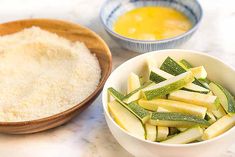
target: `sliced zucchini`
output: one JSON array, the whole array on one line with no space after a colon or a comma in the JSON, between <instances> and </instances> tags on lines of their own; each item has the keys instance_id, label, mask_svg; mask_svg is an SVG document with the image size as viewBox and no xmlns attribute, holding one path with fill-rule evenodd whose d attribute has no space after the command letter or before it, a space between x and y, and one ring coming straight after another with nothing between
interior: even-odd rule
<instances>
[{"instance_id":1,"label":"sliced zucchini","mask_svg":"<svg viewBox=\"0 0 235 157\"><path fill-rule=\"evenodd\" d=\"M207 75L207 73L204 67L205 66L200 66L198 67L197 67L189 69L193 74L195 78L200 79L206 79Z\"/></svg>"},{"instance_id":2,"label":"sliced zucchini","mask_svg":"<svg viewBox=\"0 0 235 157\"><path fill-rule=\"evenodd\" d=\"M204 118L206 114L207 110L207 108L187 103L176 101L164 99L156 99L150 100L140 99L138 102L139 105L144 108L152 111L156 111L157 108L160 107L164 108L172 112L175 112L189 114L197 116L201 118Z\"/></svg>"},{"instance_id":3,"label":"sliced zucchini","mask_svg":"<svg viewBox=\"0 0 235 157\"><path fill-rule=\"evenodd\" d=\"M204 82L208 84L211 83L211 80L207 79L207 78L203 79L199 79L199 80ZM208 88L209 90L209 87Z\"/></svg>"},{"instance_id":4,"label":"sliced zucchini","mask_svg":"<svg viewBox=\"0 0 235 157\"><path fill-rule=\"evenodd\" d=\"M145 139L145 131L143 126L141 122L141 121L124 107L119 103L116 101L111 101L113 102L109 102L108 105L109 111L111 115L114 119L118 125L127 131L134 136L143 139Z\"/></svg>"},{"instance_id":5,"label":"sliced zucchini","mask_svg":"<svg viewBox=\"0 0 235 157\"><path fill-rule=\"evenodd\" d=\"M138 118L145 124L150 118L150 113L138 105L137 103L131 102L132 103L128 104L128 108L132 111L133 111L133 112L137 117Z\"/></svg>"},{"instance_id":6,"label":"sliced zucchini","mask_svg":"<svg viewBox=\"0 0 235 157\"><path fill-rule=\"evenodd\" d=\"M170 111L162 107L158 106L153 103L148 103L142 102L147 100L143 99L140 99L138 103L141 107L145 109L150 111L165 112L170 112Z\"/></svg>"},{"instance_id":7,"label":"sliced zucchini","mask_svg":"<svg viewBox=\"0 0 235 157\"><path fill-rule=\"evenodd\" d=\"M156 141L157 136L156 138L157 134L157 130L156 126L146 123L145 125L146 135L146 139L150 141L154 141L152 142Z\"/></svg>"},{"instance_id":8,"label":"sliced zucchini","mask_svg":"<svg viewBox=\"0 0 235 157\"><path fill-rule=\"evenodd\" d=\"M129 95L129 97L124 97L123 102L124 102L128 104L137 100L141 98L141 91L140 90L138 91L137 92L132 94L133 95Z\"/></svg>"},{"instance_id":9,"label":"sliced zucchini","mask_svg":"<svg viewBox=\"0 0 235 157\"><path fill-rule=\"evenodd\" d=\"M210 126L205 130L203 135L203 139L206 140L213 138L220 135L225 132L231 128L235 125L235 116L225 115Z\"/></svg>"},{"instance_id":10,"label":"sliced zucchini","mask_svg":"<svg viewBox=\"0 0 235 157\"><path fill-rule=\"evenodd\" d=\"M201 93L206 94L209 92L209 89L202 87L193 83L189 83L191 84L187 84L186 87L185 85L183 89L189 91Z\"/></svg>"},{"instance_id":11,"label":"sliced zucchini","mask_svg":"<svg viewBox=\"0 0 235 157\"><path fill-rule=\"evenodd\" d=\"M157 110L159 106L160 105L157 105L154 103L151 102L154 100L150 101L144 99L140 99L139 101L138 99L138 103L142 108L152 111L157 111Z\"/></svg>"},{"instance_id":12,"label":"sliced zucchini","mask_svg":"<svg viewBox=\"0 0 235 157\"><path fill-rule=\"evenodd\" d=\"M189 62L184 59L181 60L177 63L179 63L186 69L194 68L193 67Z\"/></svg>"},{"instance_id":13,"label":"sliced zucchini","mask_svg":"<svg viewBox=\"0 0 235 157\"><path fill-rule=\"evenodd\" d=\"M203 134L203 129L198 126L190 128L185 131L178 134L160 143L176 144L186 144L194 141L201 137Z\"/></svg>"},{"instance_id":14,"label":"sliced zucchini","mask_svg":"<svg viewBox=\"0 0 235 157\"><path fill-rule=\"evenodd\" d=\"M150 72L150 74L149 79L154 82L156 83L160 83L161 82L171 78L175 76L174 75L168 74L168 73L157 68L156 68ZM183 89L185 90L197 92L203 93L207 93L210 91L207 89L192 83L189 83L191 84L187 84L186 87L185 85Z\"/></svg>"},{"instance_id":15,"label":"sliced zucchini","mask_svg":"<svg viewBox=\"0 0 235 157\"><path fill-rule=\"evenodd\" d=\"M154 58L149 57L145 60L147 61L147 66L150 73L151 69L159 67L158 66L156 60L152 59Z\"/></svg>"},{"instance_id":16,"label":"sliced zucchini","mask_svg":"<svg viewBox=\"0 0 235 157\"><path fill-rule=\"evenodd\" d=\"M159 126L172 127L189 127L197 124L201 126L209 126L210 124L209 122L196 116L191 115L187 114L178 113L172 112L154 112L151 114L150 123L150 124Z\"/></svg>"},{"instance_id":17,"label":"sliced zucchini","mask_svg":"<svg viewBox=\"0 0 235 157\"><path fill-rule=\"evenodd\" d=\"M122 100L124 97L121 93L115 90L115 89L111 87L107 89L109 90L108 91L115 99L116 100L127 109L132 113L144 123L145 123L149 120L150 116L149 112L147 111L137 104L133 102L129 104L124 103Z\"/></svg>"},{"instance_id":18,"label":"sliced zucchini","mask_svg":"<svg viewBox=\"0 0 235 157\"><path fill-rule=\"evenodd\" d=\"M163 71L157 68L155 68L155 69L150 71L150 74L149 79L154 82L157 83L159 83L166 80L171 78L174 77L174 76Z\"/></svg>"},{"instance_id":19,"label":"sliced zucchini","mask_svg":"<svg viewBox=\"0 0 235 157\"><path fill-rule=\"evenodd\" d=\"M146 83L133 91L130 93L123 97L123 102L124 102L128 104L141 98L142 94L141 93L141 89L142 89L149 86L154 85L154 83L150 82L148 82Z\"/></svg>"},{"instance_id":20,"label":"sliced zucchini","mask_svg":"<svg viewBox=\"0 0 235 157\"><path fill-rule=\"evenodd\" d=\"M141 97L141 93L140 90L138 90L141 86L140 81L138 75L137 75L133 73L131 73L128 77L127 89L128 97L126 97L122 100L126 103L129 103L133 101L137 100Z\"/></svg>"},{"instance_id":21,"label":"sliced zucchini","mask_svg":"<svg viewBox=\"0 0 235 157\"><path fill-rule=\"evenodd\" d=\"M164 108L160 107L158 107L157 112L170 112L170 111ZM181 132L187 130L189 128L176 128L177 130ZM167 128L169 127L165 127ZM170 130L171 129L169 129L169 130ZM165 139L166 139L166 138L165 137ZM164 139L163 138L163 140L164 140ZM167 130L168 130L168 129L167 129Z\"/></svg>"},{"instance_id":22,"label":"sliced zucchini","mask_svg":"<svg viewBox=\"0 0 235 157\"><path fill-rule=\"evenodd\" d=\"M108 93L112 96L118 101L121 101L122 103L122 99L123 100L125 96L121 93L116 90L112 87L109 87L108 89Z\"/></svg>"},{"instance_id":23,"label":"sliced zucchini","mask_svg":"<svg viewBox=\"0 0 235 157\"><path fill-rule=\"evenodd\" d=\"M157 110L157 112L170 112L170 111L164 108L159 106Z\"/></svg>"},{"instance_id":24,"label":"sliced zucchini","mask_svg":"<svg viewBox=\"0 0 235 157\"><path fill-rule=\"evenodd\" d=\"M200 137L199 138L194 141L196 142L200 142L204 141L202 138L202 136ZM194 143L193 141L192 143ZM204 131L204 130L203 129L203 131Z\"/></svg>"},{"instance_id":25,"label":"sliced zucchini","mask_svg":"<svg viewBox=\"0 0 235 157\"><path fill-rule=\"evenodd\" d=\"M170 127L169 130L169 135L174 135L179 133L180 132L177 128L173 127Z\"/></svg>"},{"instance_id":26,"label":"sliced zucchini","mask_svg":"<svg viewBox=\"0 0 235 157\"><path fill-rule=\"evenodd\" d=\"M141 86L140 83L140 81L138 75L134 74L135 73L130 73L130 75L128 77L127 89L127 93L129 93L137 89Z\"/></svg>"},{"instance_id":27,"label":"sliced zucchini","mask_svg":"<svg viewBox=\"0 0 235 157\"><path fill-rule=\"evenodd\" d=\"M168 127L164 127L158 126L157 129L157 137L156 141L160 142L161 141L165 140L167 137L169 133L169 131Z\"/></svg>"},{"instance_id":28,"label":"sliced zucchini","mask_svg":"<svg viewBox=\"0 0 235 157\"><path fill-rule=\"evenodd\" d=\"M207 79L198 79L198 81L202 84L208 89L210 89L209 84L208 85L209 80Z\"/></svg>"},{"instance_id":29,"label":"sliced zucchini","mask_svg":"<svg viewBox=\"0 0 235 157\"><path fill-rule=\"evenodd\" d=\"M216 118L219 119L224 116L226 115L226 113L221 104L217 110L213 110L211 111Z\"/></svg>"},{"instance_id":30,"label":"sliced zucchini","mask_svg":"<svg viewBox=\"0 0 235 157\"><path fill-rule=\"evenodd\" d=\"M171 58L169 57L168 56L162 64L160 68L162 70L175 76L179 75L187 71L186 69L185 69L181 66L175 61ZM193 82L193 83L202 87L207 88L202 84L201 84L196 78Z\"/></svg>"},{"instance_id":31,"label":"sliced zucchini","mask_svg":"<svg viewBox=\"0 0 235 157\"><path fill-rule=\"evenodd\" d=\"M218 97L220 102L227 113L235 113L235 102L234 98L229 92L229 91L217 83L213 82L212 82L209 84L210 88L214 94Z\"/></svg>"},{"instance_id":32,"label":"sliced zucchini","mask_svg":"<svg viewBox=\"0 0 235 157\"><path fill-rule=\"evenodd\" d=\"M178 127L177 129L181 132L182 132L188 129L189 128Z\"/></svg>"},{"instance_id":33,"label":"sliced zucchini","mask_svg":"<svg viewBox=\"0 0 235 157\"><path fill-rule=\"evenodd\" d=\"M216 122L216 119L212 112L208 111L207 112L205 118L210 124L214 124L212 123Z\"/></svg>"},{"instance_id":34,"label":"sliced zucchini","mask_svg":"<svg viewBox=\"0 0 235 157\"><path fill-rule=\"evenodd\" d=\"M154 98L157 97L164 96L169 93L179 89L183 87L189 83L191 83L194 79L194 78L191 72L189 71L169 79L154 85L150 86L147 87L142 89L144 97L149 100Z\"/></svg>"},{"instance_id":35,"label":"sliced zucchini","mask_svg":"<svg viewBox=\"0 0 235 157\"><path fill-rule=\"evenodd\" d=\"M211 90L210 92L206 94L213 96L214 95L212 91ZM208 86L209 86L209 85L208 84Z\"/></svg>"},{"instance_id":36,"label":"sliced zucchini","mask_svg":"<svg viewBox=\"0 0 235 157\"><path fill-rule=\"evenodd\" d=\"M169 128L168 127L164 127L158 126L157 129L157 140L158 142L162 141L166 139L169 133ZM166 109L161 107L158 107L157 112L168 112L170 111Z\"/></svg>"},{"instance_id":37,"label":"sliced zucchini","mask_svg":"<svg viewBox=\"0 0 235 157\"><path fill-rule=\"evenodd\" d=\"M212 109L218 109L219 105L220 105L217 96L210 95L206 94L197 93L183 90L177 90L179 91L175 91L169 94L168 99L180 101L193 104L200 106L207 107L205 108Z\"/></svg>"},{"instance_id":38,"label":"sliced zucchini","mask_svg":"<svg viewBox=\"0 0 235 157\"><path fill-rule=\"evenodd\" d=\"M185 67L182 63L178 62L176 63L181 66L183 69L188 70L187 67Z\"/></svg>"},{"instance_id":39,"label":"sliced zucchini","mask_svg":"<svg viewBox=\"0 0 235 157\"><path fill-rule=\"evenodd\" d=\"M162 64L160 68L162 70L175 76L176 76L183 73L187 71L188 70L186 70L182 67L175 61L171 58L169 57L168 56Z\"/></svg>"}]
</instances>

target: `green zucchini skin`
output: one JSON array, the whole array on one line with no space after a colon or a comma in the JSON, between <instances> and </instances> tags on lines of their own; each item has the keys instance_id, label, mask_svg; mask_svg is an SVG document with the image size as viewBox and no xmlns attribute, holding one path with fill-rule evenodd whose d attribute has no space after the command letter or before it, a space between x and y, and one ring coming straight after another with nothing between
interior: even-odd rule
<instances>
[{"instance_id":1,"label":"green zucchini skin","mask_svg":"<svg viewBox=\"0 0 235 157\"><path fill-rule=\"evenodd\" d=\"M157 84L158 83L162 82L163 81L167 80L167 79L152 71L151 70L149 78L151 82L152 81ZM206 94L209 92L204 91L206 92L202 91L199 91L193 90L186 88L183 87L182 89L188 91L202 93L202 94Z\"/></svg>"},{"instance_id":2,"label":"green zucchini skin","mask_svg":"<svg viewBox=\"0 0 235 157\"><path fill-rule=\"evenodd\" d=\"M108 91L118 102L123 100L125 96L121 93L116 90L112 87L110 87L109 86Z\"/></svg>"},{"instance_id":3,"label":"green zucchini skin","mask_svg":"<svg viewBox=\"0 0 235 157\"><path fill-rule=\"evenodd\" d=\"M125 96L113 88L111 86L109 89L108 87L108 91L115 99L117 101L132 113L138 118L140 119L142 123L146 123L149 119L150 117L150 113L146 110L140 106L136 103L132 102L129 104L127 104L122 101L124 97Z\"/></svg>"},{"instance_id":4,"label":"green zucchini skin","mask_svg":"<svg viewBox=\"0 0 235 157\"><path fill-rule=\"evenodd\" d=\"M224 88L224 91L227 96L228 100L228 104L229 102L228 107L228 112L231 113L235 113L235 102L234 98L230 93L229 91Z\"/></svg>"},{"instance_id":5,"label":"green zucchini skin","mask_svg":"<svg viewBox=\"0 0 235 157\"><path fill-rule=\"evenodd\" d=\"M173 127L169 127L169 135L174 135L180 133L180 132L177 128Z\"/></svg>"},{"instance_id":6,"label":"green zucchini skin","mask_svg":"<svg viewBox=\"0 0 235 157\"><path fill-rule=\"evenodd\" d=\"M184 65L184 67L188 69L193 68L193 67L187 60L183 59L179 61L180 63Z\"/></svg>"},{"instance_id":7,"label":"green zucchini skin","mask_svg":"<svg viewBox=\"0 0 235 157\"><path fill-rule=\"evenodd\" d=\"M186 70L178 64L178 63L168 56L162 64L160 68L162 70L175 76L176 76L183 73L187 71L188 70ZM195 84L205 88L207 89L209 88L205 86L199 81L195 78L196 79L192 82Z\"/></svg>"},{"instance_id":8,"label":"green zucchini skin","mask_svg":"<svg viewBox=\"0 0 235 157\"><path fill-rule=\"evenodd\" d=\"M159 75L152 71L150 73L149 79L154 82L157 83L159 83L166 80L165 78Z\"/></svg>"},{"instance_id":9,"label":"green zucchini skin","mask_svg":"<svg viewBox=\"0 0 235 157\"><path fill-rule=\"evenodd\" d=\"M132 102L131 103L127 105L132 111L142 119L145 119L146 117L150 117L150 115L148 111L144 109L136 103Z\"/></svg>"},{"instance_id":10,"label":"green zucchini skin","mask_svg":"<svg viewBox=\"0 0 235 157\"><path fill-rule=\"evenodd\" d=\"M184 79L178 80L175 82L171 82L173 83L160 87L159 87L156 89L147 90L149 89L143 89L143 91L144 95L147 100L150 100L156 97L159 97L164 96L168 94L173 91L181 89L183 87L189 83L191 83L194 79L193 75L190 75L191 72L187 74ZM155 84L160 86L160 83L159 84ZM165 81L161 82L163 84L165 83L163 82ZM168 79L169 80L165 80L166 81L170 80ZM182 75L184 75L183 73ZM178 77L177 75L176 77Z\"/></svg>"},{"instance_id":11,"label":"green zucchini skin","mask_svg":"<svg viewBox=\"0 0 235 157\"><path fill-rule=\"evenodd\" d=\"M186 72L186 70L178 64L178 63L168 56L162 64L160 68L162 70L175 76L176 76L185 72Z\"/></svg>"},{"instance_id":12,"label":"green zucchini skin","mask_svg":"<svg viewBox=\"0 0 235 157\"><path fill-rule=\"evenodd\" d=\"M193 127L192 127L176 135L174 135L170 137L166 140L161 142L161 143L176 144L185 144L193 142L201 138L203 134L203 129L199 126L195 126Z\"/></svg>"},{"instance_id":13,"label":"green zucchini skin","mask_svg":"<svg viewBox=\"0 0 235 157\"><path fill-rule=\"evenodd\" d=\"M211 119L207 114L206 114L204 119L208 121Z\"/></svg>"},{"instance_id":14,"label":"green zucchini skin","mask_svg":"<svg viewBox=\"0 0 235 157\"><path fill-rule=\"evenodd\" d=\"M108 109L110 113L110 114L115 122L122 128L129 132L134 136L143 139L145 139L145 131L143 125L139 119L133 114L128 110L121 104L117 101L116 100L108 103Z\"/></svg>"},{"instance_id":15,"label":"green zucchini skin","mask_svg":"<svg viewBox=\"0 0 235 157\"><path fill-rule=\"evenodd\" d=\"M225 88L219 84L215 82L211 82L210 84L215 84L225 95L227 99L228 107L229 108L225 109L228 113L235 113L235 102L234 98L230 92Z\"/></svg>"},{"instance_id":16,"label":"green zucchini skin","mask_svg":"<svg viewBox=\"0 0 235 157\"><path fill-rule=\"evenodd\" d=\"M193 92L199 92L197 93L207 94L209 92L197 91L185 88L182 88L182 90Z\"/></svg>"},{"instance_id":17,"label":"green zucchini skin","mask_svg":"<svg viewBox=\"0 0 235 157\"><path fill-rule=\"evenodd\" d=\"M196 79L192 82L197 85L205 88L208 89L208 87L202 84L199 80L195 78Z\"/></svg>"},{"instance_id":18,"label":"green zucchini skin","mask_svg":"<svg viewBox=\"0 0 235 157\"><path fill-rule=\"evenodd\" d=\"M146 83L140 87L136 89L128 94L122 97L122 101L123 100L127 99L137 92L146 87L154 83L152 82L148 82Z\"/></svg>"},{"instance_id":19,"label":"green zucchini skin","mask_svg":"<svg viewBox=\"0 0 235 157\"><path fill-rule=\"evenodd\" d=\"M234 98L228 90L221 86L222 85L217 84L218 87L219 85L219 88L223 90L228 100L228 112L231 113L235 113L235 102Z\"/></svg>"},{"instance_id":20,"label":"green zucchini skin","mask_svg":"<svg viewBox=\"0 0 235 157\"><path fill-rule=\"evenodd\" d=\"M153 112L151 115L151 120L158 120L175 121L182 121L189 122L204 126L209 126L210 124L209 122L204 119L200 118L199 117L187 114L178 113L174 112Z\"/></svg>"},{"instance_id":21,"label":"green zucchini skin","mask_svg":"<svg viewBox=\"0 0 235 157\"><path fill-rule=\"evenodd\" d=\"M212 81L206 78L204 79L200 79L198 80L202 83L207 83L208 84L212 82Z\"/></svg>"}]
</instances>

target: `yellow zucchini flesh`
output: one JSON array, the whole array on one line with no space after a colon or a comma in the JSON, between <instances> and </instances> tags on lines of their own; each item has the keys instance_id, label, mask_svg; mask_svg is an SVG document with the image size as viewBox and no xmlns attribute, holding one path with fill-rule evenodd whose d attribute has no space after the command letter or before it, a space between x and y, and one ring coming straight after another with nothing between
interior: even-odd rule
<instances>
[{"instance_id":1,"label":"yellow zucchini flesh","mask_svg":"<svg viewBox=\"0 0 235 157\"><path fill-rule=\"evenodd\" d=\"M217 121L216 120L216 119L212 112L208 111L207 111L205 119L210 123L212 124Z\"/></svg>"},{"instance_id":2,"label":"yellow zucchini flesh","mask_svg":"<svg viewBox=\"0 0 235 157\"><path fill-rule=\"evenodd\" d=\"M205 107L203 107L192 104L176 101L164 99L156 99L150 100L140 99L138 102L139 105L144 108L152 111L156 111L158 107L161 107L166 109L172 112L176 112L189 114L197 116L201 118L204 118L206 114L207 110L207 108Z\"/></svg>"},{"instance_id":3,"label":"yellow zucchini flesh","mask_svg":"<svg viewBox=\"0 0 235 157\"><path fill-rule=\"evenodd\" d=\"M207 77L207 73L204 67L205 66L201 66L197 67L191 68L189 70L192 72L195 77L195 78L200 79L205 79Z\"/></svg>"},{"instance_id":4,"label":"yellow zucchini flesh","mask_svg":"<svg viewBox=\"0 0 235 157\"><path fill-rule=\"evenodd\" d=\"M216 109L211 111L216 118L219 119L224 116L226 115L226 113L223 107L222 106L221 104L217 110Z\"/></svg>"},{"instance_id":5,"label":"yellow zucchini flesh","mask_svg":"<svg viewBox=\"0 0 235 157\"><path fill-rule=\"evenodd\" d=\"M156 141L157 135L157 130L156 126L152 125L148 123L145 124L146 135L146 139L153 142Z\"/></svg>"},{"instance_id":6,"label":"yellow zucchini flesh","mask_svg":"<svg viewBox=\"0 0 235 157\"><path fill-rule=\"evenodd\" d=\"M181 132L185 131L186 130L188 129L186 128L180 127L176 128Z\"/></svg>"},{"instance_id":7,"label":"yellow zucchini flesh","mask_svg":"<svg viewBox=\"0 0 235 157\"><path fill-rule=\"evenodd\" d=\"M161 143L174 144L186 144L194 141L201 137L203 134L203 129L198 126L194 127L193 127L186 130L166 140L161 142Z\"/></svg>"},{"instance_id":8,"label":"yellow zucchini flesh","mask_svg":"<svg viewBox=\"0 0 235 157\"><path fill-rule=\"evenodd\" d=\"M152 82L148 82L143 85L139 87L131 92L124 96L123 97L122 101L128 104L141 98L142 94L141 96L141 89L146 88L144 87L150 86L154 84L156 84Z\"/></svg>"},{"instance_id":9,"label":"yellow zucchini flesh","mask_svg":"<svg viewBox=\"0 0 235 157\"><path fill-rule=\"evenodd\" d=\"M223 87L219 84L214 82L212 82L209 84L210 88L215 95L219 98L219 100L222 105L224 109L227 113L235 113L235 100L234 98L228 90Z\"/></svg>"},{"instance_id":10,"label":"yellow zucchini flesh","mask_svg":"<svg viewBox=\"0 0 235 157\"><path fill-rule=\"evenodd\" d=\"M205 140L211 139L222 134L231 128L235 125L235 114L234 116L226 115L225 115L210 126L204 131L203 138Z\"/></svg>"},{"instance_id":11,"label":"yellow zucchini flesh","mask_svg":"<svg viewBox=\"0 0 235 157\"><path fill-rule=\"evenodd\" d=\"M157 129L157 139L155 139L159 142L162 141L166 139L169 133L169 128L168 127L164 127L158 126Z\"/></svg>"},{"instance_id":12,"label":"yellow zucchini flesh","mask_svg":"<svg viewBox=\"0 0 235 157\"><path fill-rule=\"evenodd\" d=\"M108 103L108 108L111 115L117 124L124 129L134 136L143 139L145 139L145 131L143 126L140 120L124 107L119 103L117 101L113 101Z\"/></svg>"},{"instance_id":13,"label":"yellow zucchini flesh","mask_svg":"<svg viewBox=\"0 0 235 157\"><path fill-rule=\"evenodd\" d=\"M132 113L144 123L145 123L149 120L150 114L150 113L136 103L134 102L132 102L128 104L122 101L124 97L124 95L113 88L111 87L109 88L108 89L109 94L113 96L113 99L114 97L116 101L117 101L128 110Z\"/></svg>"},{"instance_id":14,"label":"yellow zucchini flesh","mask_svg":"<svg viewBox=\"0 0 235 157\"><path fill-rule=\"evenodd\" d=\"M217 97L218 96L215 96L207 94L203 94L195 92L188 91L182 90L177 90L179 91L175 91L169 94L168 99L179 101L180 101L205 107L209 109L218 109L219 105L219 101Z\"/></svg>"},{"instance_id":15,"label":"yellow zucchini flesh","mask_svg":"<svg viewBox=\"0 0 235 157\"><path fill-rule=\"evenodd\" d=\"M157 129L157 139L155 139L159 142L162 141L166 139L169 133L169 128L168 127L164 127L158 126ZM170 111L166 109L161 107L158 107L157 112L168 112Z\"/></svg>"},{"instance_id":16,"label":"yellow zucchini flesh","mask_svg":"<svg viewBox=\"0 0 235 157\"><path fill-rule=\"evenodd\" d=\"M158 69L158 66L156 60L152 59L154 58L148 57L147 57L146 61L148 69L148 75L149 73L148 77L153 69Z\"/></svg>"},{"instance_id":17,"label":"yellow zucchini flesh","mask_svg":"<svg viewBox=\"0 0 235 157\"><path fill-rule=\"evenodd\" d=\"M154 82L157 83L159 83L166 80L171 78L175 76L173 75L172 75L158 68L153 67L155 68L150 69L149 79ZM188 84L183 87L185 88L183 89L196 92L204 93L208 93L209 91L209 90L205 88L195 84L191 83Z\"/></svg>"},{"instance_id":18,"label":"yellow zucchini flesh","mask_svg":"<svg viewBox=\"0 0 235 157\"><path fill-rule=\"evenodd\" d=\"M191 72L189 71L174 77L166 80L154 85L150 86L147 87L142 89L143 95L146 99L150 100L154 98L164 96L174 91L178 90L194 80L194 78Z\"/></svg>"},{"instance_id":19,"label":"yellow zucchini flesh","mask_svg":"<svg viewBox=\"0 0 235 157\"><path fill-rule=\"evenodd\" d=\"M141 86L140 83L139 76L134 73L130 73L130 75L128 77L127 89L127 93L129 93L135 90Z\"/></svg>"}]
</instances>

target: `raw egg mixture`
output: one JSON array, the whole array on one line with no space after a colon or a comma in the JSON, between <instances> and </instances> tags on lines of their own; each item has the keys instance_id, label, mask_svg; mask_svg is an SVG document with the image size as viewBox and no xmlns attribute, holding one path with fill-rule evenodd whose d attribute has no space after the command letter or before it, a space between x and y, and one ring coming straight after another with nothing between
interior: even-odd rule
<instances>
[{"instance_id":1,"label":"raw egg mixture","mask_svg":"<svg viewBox=\"0 0 235 157\"><path fill-rule=\"evenodd\" d=\"M125 37L140 40L161 40L174 37L184 33L188 31L192 26L192 24L188 17L182 13L181 12L169 7L157 6L146 6L148 7L143 7L137 8L125 13L119 17L116 21L113 26L114 31L119 34Z\"/></svg>"}]
</instances>

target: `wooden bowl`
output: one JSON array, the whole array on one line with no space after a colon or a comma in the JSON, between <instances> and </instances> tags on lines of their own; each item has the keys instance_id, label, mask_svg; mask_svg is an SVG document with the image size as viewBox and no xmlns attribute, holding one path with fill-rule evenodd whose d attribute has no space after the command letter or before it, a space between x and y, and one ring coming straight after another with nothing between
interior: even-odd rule
<instances>
[{"instance_id":1,"label":"wooden bowl","mask_svg":"<svg viewBox=\"0 0 235 157\"><path fill-rule=\"evenodd\" d=\"M98 58L102 73L101 79L99 84L95 91L88 97L84 101L65 111L51 116L39 119L29 121L17 122L0 122L0 132L4 133L15 134L23 134L39 132L45 130L59 126L63 124L71 119L90 105L94 101L101 91L106 80L111 72L112 66L112 60L111 53L108 47L104 41L95 33L87 28L84 27L77 24L72 23L58 20L46 19L30 19L24 20L16 21L0 24L0 35L5 35L14 33L20 31L25 28L28 28L33 26L37 26L43 29L57 34L72 41L80 41L84 43L89 49L92 53L96 54L97 58Z\"/></svg>"}]
</instances>

